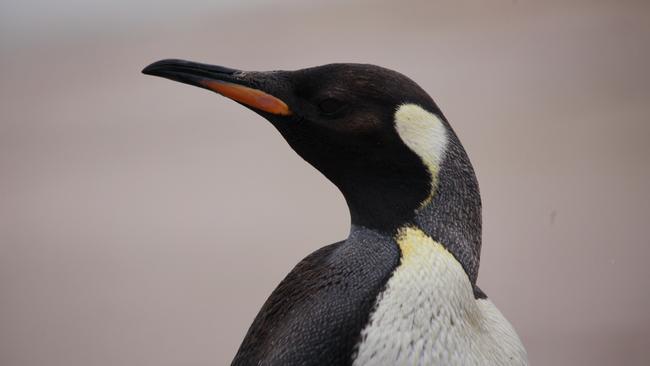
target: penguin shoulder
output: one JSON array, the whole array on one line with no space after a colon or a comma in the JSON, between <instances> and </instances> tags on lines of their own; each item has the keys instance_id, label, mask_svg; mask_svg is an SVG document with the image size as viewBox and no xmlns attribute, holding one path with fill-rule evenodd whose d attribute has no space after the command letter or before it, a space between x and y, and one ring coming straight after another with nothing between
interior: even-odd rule
<instances>
[{"instance_id":1,"label":"penguin shoulder","mask_svg":"<svg viewBox=\"0 0 650 366\"><path fill-rule=\"evenodd\" d=\"M359 236L355 234L346 240L323 247L300 261L275 289L263 306L248 331L232 365L248 365L262 362L266 365L300 364L304 365L345 364L350 360L362 328L367 322L376 298L399 261L399 250L396 244L386 240L376 240L366 235Z\"/></svg>"}]
</instances>

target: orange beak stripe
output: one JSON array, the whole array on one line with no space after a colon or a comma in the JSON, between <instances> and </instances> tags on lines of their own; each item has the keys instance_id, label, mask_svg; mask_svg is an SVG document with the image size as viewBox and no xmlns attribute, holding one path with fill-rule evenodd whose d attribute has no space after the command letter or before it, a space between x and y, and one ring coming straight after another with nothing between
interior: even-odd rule
<instances>
[{"instance_id":1,"label":"orange beak stripe","mask_svg":"<svg viewBox=\"0 0 650 366\"><path fill-rule=\"evenodd\" d=\"M292 115L291 111L285 102L271 95L260 90L247 87L242 85L216 80L205 80L201 82L203 86L226 97L246 105L272 114L285 116Z\"/></svg>"}]
</instances>

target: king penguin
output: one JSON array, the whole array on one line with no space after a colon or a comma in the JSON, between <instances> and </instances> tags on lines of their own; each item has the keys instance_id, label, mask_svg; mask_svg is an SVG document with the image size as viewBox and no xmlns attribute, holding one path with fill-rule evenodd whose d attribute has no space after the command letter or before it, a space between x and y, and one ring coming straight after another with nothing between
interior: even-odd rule
<instances>
[{"instance_id":1,"label":"king penguin","mask_svg":"<svg viewBox=\"0 0 650 366\"><path fill-rule=\"evenodd\" d=\"M476 284L481 250L481 202L477 180L468 156L451 126L431 97L411 79L395 71L368 64L332 64L293 71L252 72L180 60L167 59L148 65L142 72L214 91L241 104L267 119L297 153L339 188L349 208L352 225L347 239L324 247L307 256L284 278L259 311L232 362L233 366L351 365L356 366L415 365L527 365L527 354L514 329Z\"/></svg>"}]
</instances>

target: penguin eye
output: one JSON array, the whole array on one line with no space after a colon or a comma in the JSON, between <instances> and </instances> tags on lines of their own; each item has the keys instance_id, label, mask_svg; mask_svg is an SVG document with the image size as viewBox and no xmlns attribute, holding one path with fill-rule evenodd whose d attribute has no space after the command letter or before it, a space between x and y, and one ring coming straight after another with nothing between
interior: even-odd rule
<instances>
[{"instance_id":1,"label":"penguin eye","mask_svg":"<svg viewBox=\"0 0 650 366\"><path fill-rule=\"evenodd\" d=\"M321 112L326 115L333 115L339 112L344 108L345 104L337 99L331 98L326 98L319 103L318 106Z\"/></svg>"}]
</instances>

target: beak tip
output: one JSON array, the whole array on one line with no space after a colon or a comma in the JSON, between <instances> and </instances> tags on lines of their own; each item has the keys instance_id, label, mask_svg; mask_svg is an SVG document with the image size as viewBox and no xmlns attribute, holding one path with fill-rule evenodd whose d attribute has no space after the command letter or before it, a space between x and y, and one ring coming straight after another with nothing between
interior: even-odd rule
<instances>
[{"instance_id":1,"label":"beak tip","mask_svg":"<svg viewBox=\"0 0 650 366\"><path fill-rule=\"evenodd\" d=\"M161 69L165 64L169 64L169 60L159 60L161 61L157 61L150 64L144 68L143 68L141 72L146 75L151 75L156 76L160 74L157 72L156 71Z\"/></svg>"},{"instance_id":2,"label":"beak tip","mask_svg":"<svg viewBox=\"0 0 650 366\"><path fill-rule=\"evenodd\" d=\"M141 72L146 75L161 76L161 72L174 66L181 65L189 63L185 60L173 59L163 59L158 61L154 62L143 68Z\"/></svg>"}]
</instances>

